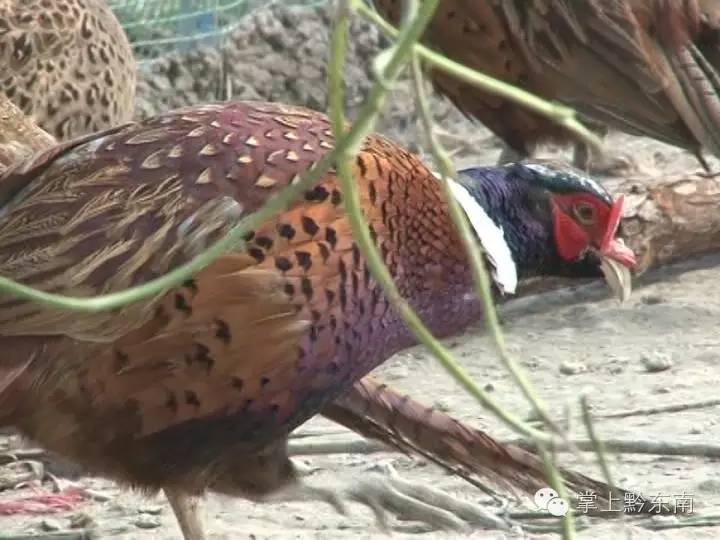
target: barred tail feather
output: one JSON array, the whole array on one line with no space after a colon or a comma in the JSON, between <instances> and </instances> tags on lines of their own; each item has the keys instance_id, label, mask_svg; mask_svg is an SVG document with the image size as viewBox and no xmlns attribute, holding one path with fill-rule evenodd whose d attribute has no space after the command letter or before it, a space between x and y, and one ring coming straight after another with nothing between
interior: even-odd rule
<instances>
[{"instance_id":1,"label":"barred tail feather","mask_svg":"<svg viewBox=\"0 0 720 540\"><path fill-rule=\"evenodd\" d=\"M467 425L442 412L426 406L369 377L357 382L352 390L321 411L324 416L366 437L378 440L408 454L419 454L479 487L478 477L491 480L498 486L514 493L523 492L532 496L538 490L548 485L542 460L539 456L516 445L503 443L494 439L490 435ZM576 499L578 493L590 492L596 495L598 501L607 500L610 495L623 500L630 492L620 488L613 488L602 482L572 471L560 469L566 485ZM641 510L652 511L651 505L639 495L632 494L636 502L644 502Z\"/></svg>"}]
</instances>

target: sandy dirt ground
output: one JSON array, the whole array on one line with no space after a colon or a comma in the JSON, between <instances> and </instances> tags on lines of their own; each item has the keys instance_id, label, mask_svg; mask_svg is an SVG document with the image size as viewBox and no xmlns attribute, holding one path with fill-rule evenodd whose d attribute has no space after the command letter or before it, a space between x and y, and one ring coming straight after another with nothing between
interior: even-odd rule
<instances>
[{"instance_id":1,"label":"sandy dirt ground","mask_svg":"<svg viewBox=\"0 0 720 540\"><path fill-rule=\"evenodd\" d=\"M510 301L500 308L508 343L538 391L559 419L569 404L576 414L578 394L586 391L595 415L717 398L720 355L720 306L718 256L650 273L637 282L633 298L623 306L608 298L606 289L598 283ZM181 537L171 510L162 497L145 497L122 489L103 479L80 477L79 483L103 495L105 500L80 502L73 509L45 515L0 514L0 539L26 537L82 539L81 530L92 530L96 538L173 540ZM260 505L210 495L203 506L210 539L318 538L323 539L383 537L366 508L352 503L350 516L341 516L320 503L304 502ZM698 515L720 514L720 470L712 458L626 455L609 458L616 483L651 496L673 497L686 494ZM377 371L377 376L426 403L434 404L502 440L515 436L465 394L424 349L417 347L396 355ZM306 480L315 484L349 482L384 464L391 464L404 479L435 487L471 502L488 503L486 495L425 461L391 453L345 454L299 458L311 472ZM720 424L716 421L717 407L596 422L601 437L637 441L720 444ZM513 412L527 417L529 408L498 361L481 323L447 342L472 375ZM654 142L612 133L609 139L610 153L626 152L636 159L640 170L626 174L658 177L697 170L691 155ZM440 125L455 136L447 138L449 147L468 140L457 154L458 166L496 161L500 148L486 130L463 119L446 103L436 99ZM648 530L628 520L594 520L591 528L580 532L580 538L720 538L720 526ZM409 114L407 90L400 88L380 129L410 146L422 150L415 116ZM453 538L459 535L431 530L419 523L392 519L394 538ZM170 92L166 83L157 83L163 69L148 68L138 107L148 114L152 91ZM552 538L557 535L475 529L471 538ZM574 455L561 454L562 465L600 476L590 453L582 463ZM34 483L0 492L0 505L32 493L39 488ZM313 420L300 430L335 434L342 429L323 420ZM0 448L15 448L20 443L13 437L0 437ZM647 358L667 364L658 372L647 369ZM581 423L575 418L573 434L584 438ZM13 472L5 465L0 468L0 483ZM272 93L253 89L260 97L280 99ZM671 516L655 522L670 525L677 520ZM301 20L294 28L312 35ZM272 41L272 32L265 30L263 43ZM190 101L208 99L200 91ZM158 109L168 102L156 99ZM375 49L365 43L366 54Z\"/></svg>"}]
</instances>

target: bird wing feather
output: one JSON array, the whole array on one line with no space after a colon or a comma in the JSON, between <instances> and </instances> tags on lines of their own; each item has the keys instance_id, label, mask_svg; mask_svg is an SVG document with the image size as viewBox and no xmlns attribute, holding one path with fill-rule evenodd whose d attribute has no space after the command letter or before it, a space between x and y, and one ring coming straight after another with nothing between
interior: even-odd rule
<instances>
[{"instance_id":1,"label":"bird wing feather","mask_svg":"<svg viewBox=\"0 0 720 540\"><path fill-rule=\"evenodd\" d=\"M372 367L370 351L364 365L353 365L345 347L363 347L349 336L355 324L386 314L387 304L370 302L380 291L367 291L367 310L346 309L346 303L364 301L351 291L371 286L362 269L334 174L329 172L316 190L255 230L246 245L224 254L180 287L111 312L87 313L62 311L4 295L0 296L0 343L35 344L20 361L21 373L5 359L2 402L32 401L21 421L49 447L68 455L101 459L111 440L130 452L132 441L157 441L138 449L137 460L201 459L194 447L183 453L176 445L190 444L195 434L206 438L206 452L238 444L262 445L305 420ZM113 292L144 282L187 261L302 173L333 147L327 118L305 109L248 103L183 110L61 146L14 168L0 184L5 205L0 212L0 274L49 291L82 296ZM394 196L413 205L407 192L420 161L382 139L369 138L355 164L363 205L377 235L387 237L375 197L386 197L390 171L404 190ZM400 153L411 165L392 162Z\"/></svg>"},{"instance_id":2,"label":"bird wing feather","mask_svg":"<svg viewBox=\"0 0 720 540\"><path fill-rule=\"evenodd\" d=\"M664 0L547 0L478 2L471 0L448 0L441 3L426 35L427 42L457 61L543 96L569 104L586 116L638 135L645 135L686 148L695 149L701 144L719 152L717 125L720 90L714 82L718 69L718 4L705 0L675 2ZM485 93L436 69L432 76L436 86L467 115L476 117L517 150L528 154L539 139L565 139L568 135L556 125L502 98ZM377 8L396 23L400 13L400 3L389 0L375 0ZM697 48L707 62L698 61L686 49L699 30L709 35Z\"/></svg>"},{"instance_id":3,"label":"bird wing feather","mask_svg":"<svg viewBox=\"0 0 720 540\"><path fill-rule=\"evenodd\" d=\"M673 20L680 29L692 24L687 20L695 16L689 3L667 3L660 0L630 0L607 2L599 0L547 0L524 3L522 7L510 0L504 0L501 4L514 41L528 60L532 69L552 86L553 97L573 106L586 115L612 124L632 133L652 136L657 139L684 147L694 147L692 124L694 120L688 110L689 103L676 94L678 71L671 61L680 43L662 42L662 32L651 30L658 20Z\"/></svg>"}]
</instances>

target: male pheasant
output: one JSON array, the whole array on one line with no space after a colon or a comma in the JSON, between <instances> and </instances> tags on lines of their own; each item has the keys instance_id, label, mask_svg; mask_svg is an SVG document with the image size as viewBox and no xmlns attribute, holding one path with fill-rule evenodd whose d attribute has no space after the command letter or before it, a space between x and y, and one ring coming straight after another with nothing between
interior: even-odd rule
<instances>
[{"instance_id":1,"label":"male pheasant","mask_svg":"<svg viewBox=\"0 0 720 540\"><path fill-rule=\"evenodd\" d=\"M0 0L0 65L2 69L0 80L0 92L4 93L25 113L35 119L42 128L61 141L128 122L133 116L136 78L136 65L128 39L114 14L103 0Z\"/></svg>"},{"instance_id":2,"label":"male pheasant","mask_svg":"<svg viewBox=\"0 0 720 540\"><path fill-rule=\"evenodd\" d=\"M551 0L547 1L483 0L442 0L424 38L426 43L455 60L500 79L527 89L543 97L570 105L592 120L635 135L643 135L693 151L702 160L701 147L720 157L720 3L715 0ZM537 145L544 142L568 142L573 138L564 128L512 102L484 92L441 71L435 69L431 75L435 86L469 116L477 118L505 142L508 148L500 157L501 162L532 154ZM396 24L401 14L402 0L372 0L381 14ZM576 147L576 166L587 167L589 157L583 144Z\"/></svg>"},{"instance_id":3,"label":"male pheasant","mask_svg":"<svg viewBox=\"0 0 720 540\"><path fill-rule=\"evenodd\" d=\"M189 539L203 537L188 498L210 490L257 500L281 491L317 497L327 493L300 484L286 451L288 433L351 389L353 384L395 352L416 342L372 277L353 238L335 175L330 172L298 202L246 235L246 245L222 256L175 290L112 312L91 315L54 310L5 296L0 299L0 348L14 353L0 359L0 425L13 426L51 450L86 466L89 470L147 490L165 490ZM235 102L185 108L57 146L9 169L0 183L0 274L46 290L81 296L114 291L149 280L191 258L329 152L334 143L326 116L307 109L263 102ZM452 188L485 249L498 292L512 293L519 278L534 275L598 276L605 267L627 275L635 256L616 236L623 204L591 179L530 163L466 170ZM481 304L475 299L468 260L448 212L440 183L418 158L379 135L367 137L353 167L373 237L404 296L438 336L456 334L481 315Z\"/></svg>"}]
</instances>

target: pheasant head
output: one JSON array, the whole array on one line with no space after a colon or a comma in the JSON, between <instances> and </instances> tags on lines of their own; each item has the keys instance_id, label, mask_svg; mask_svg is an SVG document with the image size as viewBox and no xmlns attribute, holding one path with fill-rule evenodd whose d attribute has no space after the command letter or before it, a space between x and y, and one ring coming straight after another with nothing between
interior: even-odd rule
<instances>
[{"instance_id":1,"label":"pheasant head","mask_svg":"<svg viewBox=\"0 0 720 540\"><path fill-rule=\"evenodd\" d=\"M537 163L524 162L498 167L477 167L459 171L459 182L472 196L472 203L463 205L495 267L495 278L503 291L513 293L517 278L545 275L581 278L604 275L612 289L623 301L630 293L630 270L636 263L635 256L619 236L620 223L624 202L622 195L615 199L598 183L590 178L571 171L556 169ZM480 225L473 205L483 208L483 213L491 217L492 224ZM492 239L498 235L493 226L501 231L501 241ZM459 202L470 200L459 197Z\"/></svg>"}]
</instances>

